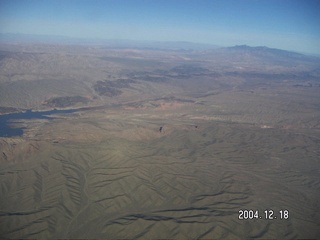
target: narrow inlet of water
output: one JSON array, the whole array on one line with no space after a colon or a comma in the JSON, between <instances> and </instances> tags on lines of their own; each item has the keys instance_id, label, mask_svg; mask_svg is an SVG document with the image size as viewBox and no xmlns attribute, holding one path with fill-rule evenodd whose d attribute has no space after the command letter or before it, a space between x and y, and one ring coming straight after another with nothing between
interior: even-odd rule
<instances>
[{"instance_id":1,"label":"narrow inlet of water","mask_svg":"<svg viewBox=\"0 0 320 240\"><path fill-rule=\"evenodd\" d=\"M0 115L0 137L6 137L21 136L23 133L23 129L25 128L16 128L12 127L11 121L13 120L28 119L54 119L54 117L50 117L50 115L57 114L65 114L72 113L78 111L78 109L56 110L55 108L54 110L46 111L37 111L35 112L31 110L27 110L26 112L12 113L8 114Z\"/></svg>"}]
</instances>

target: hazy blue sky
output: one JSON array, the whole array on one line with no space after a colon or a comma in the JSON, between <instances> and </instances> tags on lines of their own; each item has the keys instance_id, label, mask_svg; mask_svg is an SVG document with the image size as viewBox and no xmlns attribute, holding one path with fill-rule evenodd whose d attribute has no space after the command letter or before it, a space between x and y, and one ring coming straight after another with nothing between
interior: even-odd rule
<instances>
[{"instance_id":1,"label":"hazy blue sky","mask_svg":"<svg viewBox=\"0 0 320 240\"><path fill-rule=\"evenodd\" d=\"M193 1L183 0L106 0L102 1L84 0L20 0L0 0L0 33L19 33L53 35L58 35L87 38L124 39L138 40L185 41L208 43L225 46L244 44L255 46L262 45L291 50L320 54L320 1L310 0L225 0L218 1L210 0L197 0Z\"/></svg>"}]
</instances>

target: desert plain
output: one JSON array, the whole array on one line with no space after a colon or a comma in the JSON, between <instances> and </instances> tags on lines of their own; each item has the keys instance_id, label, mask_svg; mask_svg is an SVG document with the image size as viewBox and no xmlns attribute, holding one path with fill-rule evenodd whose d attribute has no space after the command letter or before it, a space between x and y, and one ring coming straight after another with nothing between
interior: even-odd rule
<instances>
[{"instance_id":1,"label":"desert plain","mask_svg":"<svg viewBox=\"0 0 320 240\"><path fill-rule=\"evenodd\" d=\"M320 231L320 58L264 47L239 46L206 50L173 49L114 48L94 45L30 44L1 44L0 49L0 114L27 111L49 111L55 109L74 109L72 113L50 115L51 119L22 119L9 121L7 126L23 128L23 134L18 136L1 136L0 141L0 235L5 238L29 238L170 239L276 239L319 238ZM241 210L252 210L259 213L258 218L239 219ZM273 211L273 218L266 219L265 210ZM280 215L286 210L288 216Z\"/></svg>"}]
</instances>

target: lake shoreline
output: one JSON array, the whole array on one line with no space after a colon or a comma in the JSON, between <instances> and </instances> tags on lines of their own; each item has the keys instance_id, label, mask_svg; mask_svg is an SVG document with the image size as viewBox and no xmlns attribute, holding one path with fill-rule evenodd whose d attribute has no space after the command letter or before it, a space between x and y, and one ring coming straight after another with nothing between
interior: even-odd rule
<instances>
[{"instance_id":1,"label":"lake shoreline","mask_svg":"<svg viewBox=\"0 0 320 240\"><path fill-rule=\"evenodd\" d=\"M12 127L10 122L13 120L19 120L24 119L22 120L35 119L44 119L51 120L55 118L54 116L50 117L50 115L59 114L66 114L73 113L79 111L80 111L81 107L77 109L55 109L47 111L34 111L31 109L26 110L21 112L9 113L0 115L0 126L1 124L0 133L0 137L11 137L22 136L24 132L25 127Z\"/></svg>"}]
</instances>

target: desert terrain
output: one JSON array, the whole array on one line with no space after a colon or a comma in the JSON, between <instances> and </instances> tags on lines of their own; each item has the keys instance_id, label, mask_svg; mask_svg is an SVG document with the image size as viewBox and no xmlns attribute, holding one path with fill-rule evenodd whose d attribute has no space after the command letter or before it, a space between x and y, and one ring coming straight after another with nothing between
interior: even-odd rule
<instances>
[{"instance_id":1,"label":"desert terrain","mask_svg":"<svg viewBox=\"0 0 320 240\"><path fill-rule=\"evenodd\" d=\"M40 111L75 109L72 113L50 115L51 119L16 119L8 122L8 126L24 128L21 136L0 136L0 236L6 238L30 238L169 239L271 239L319 238L320 231L320 58L264 47L239 46L207 50L120 48L90 45L29 44L0 44L0 113L7 114L29 110ZM258 218L239 219L239 210L252 210L260 212ZM265 210L273 210L273 219L266 219ZM279 213L286 210L289 214L285 218Z\"/></svg>"}]
</instances>

